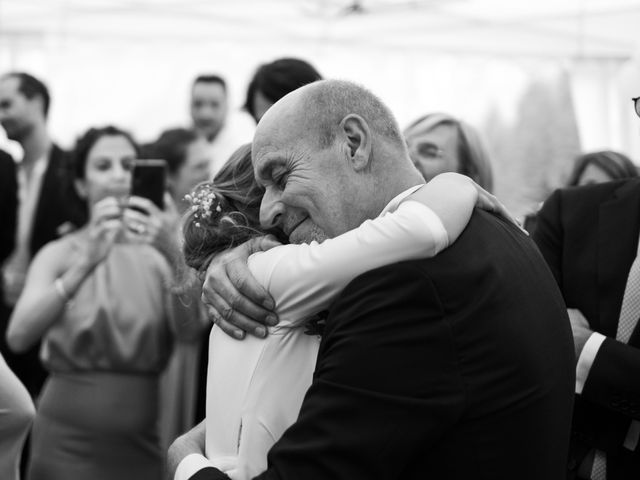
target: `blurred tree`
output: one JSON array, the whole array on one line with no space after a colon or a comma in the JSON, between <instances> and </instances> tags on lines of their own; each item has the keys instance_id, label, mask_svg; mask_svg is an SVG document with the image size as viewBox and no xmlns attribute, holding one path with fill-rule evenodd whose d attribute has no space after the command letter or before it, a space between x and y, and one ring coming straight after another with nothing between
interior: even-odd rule
<instances>
[{"instance_id":1,"label":"blurred tree","mask_svg":"<svg viewBox=\"0 0 640 480\"><path fill-rule=\"evenodd\" d=\"M580 152L580 144L568 77L565 72L551 81L536 81L526 89L518 105L515 120L512 124L506 124L497 110L490 112L485 123L484 131L492 153L495 181L495 192L515 215L522 216L536 210L538 204L542 201L555 189L563 185L566 178L567 171L573 160Z\"/></svg>"}]
</instances>

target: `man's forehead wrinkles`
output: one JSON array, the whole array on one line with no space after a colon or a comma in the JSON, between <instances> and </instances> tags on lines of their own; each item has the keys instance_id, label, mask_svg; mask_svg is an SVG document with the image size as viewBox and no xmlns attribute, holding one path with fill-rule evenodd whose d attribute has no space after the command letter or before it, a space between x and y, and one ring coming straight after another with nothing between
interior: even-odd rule
<instances>
[{"instance_id":1,"label":"man's forehead wrinkles","mask_svg":"<svg viewBox=\"0 0 640 480\"><path fill-rule=\"evenodd\" d=\"M285 162L285 158L282 153L272 149L272 150L265 153L262 151L257 155L257 159L255 171L255 176L258 178L265 178L273 168L277 165Z\"/></svg>"}]
</instances>

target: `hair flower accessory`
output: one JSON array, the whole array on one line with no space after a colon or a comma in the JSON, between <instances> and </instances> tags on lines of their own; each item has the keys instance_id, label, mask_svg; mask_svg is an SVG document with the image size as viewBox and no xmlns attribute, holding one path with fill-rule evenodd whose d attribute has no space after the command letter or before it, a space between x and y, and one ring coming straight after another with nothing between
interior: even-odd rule
<instances>
[{"instance_id":1,"label":"hair flower accessory","mask_svg":"<svg viewBox=\"0 0 640 480\"><path fill-rule=\"evenodd\" d=\"M209 181L200 185L192 192L186 195L185 199L191 203L191 211L196 219L195 226L197 227L201 227L201 222L208 221L211 217L213 211L220 213L222 210L220 203L214 192L213 186Z\"/></svg>"}]
</instances>

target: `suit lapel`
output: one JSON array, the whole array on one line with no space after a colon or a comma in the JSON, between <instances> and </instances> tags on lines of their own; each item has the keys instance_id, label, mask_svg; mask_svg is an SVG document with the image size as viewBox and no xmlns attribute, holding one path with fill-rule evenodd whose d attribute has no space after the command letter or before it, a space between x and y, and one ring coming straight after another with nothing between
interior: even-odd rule
<instances>
[{"instance_id":1,"label":"suit lapel","mask_svg":"<svg viewBox=\"0 0 640 480\"><path fill-rule=\"evenodd\" d=\"M611 199L601 204L599 212L598 225L598 244L597 248L598 266L597 277L599 296L600 325L596 326L598 331L607 336L615 338L621 305L629 269L637 253L638 235L640 224L640 182L632 181L624 184L615 191Z\"/></svg>"},{"instance_id":2,"label":"suit lapel","mask_svg":"<svg viewBox=\"0 0 640 480\"><path fill-rule=\"evenodd\" d=\"M61 168L63 168L64 154L55 144L52 144L49 156L47 168L43 176L36 208L34 213L33 224L30 246L32 254L36 253L42 245L56 238L55 231L64 215L59 210L66 207L63 195L64 195L63 178L60 173Z\"/></svg>"}]
</instances>

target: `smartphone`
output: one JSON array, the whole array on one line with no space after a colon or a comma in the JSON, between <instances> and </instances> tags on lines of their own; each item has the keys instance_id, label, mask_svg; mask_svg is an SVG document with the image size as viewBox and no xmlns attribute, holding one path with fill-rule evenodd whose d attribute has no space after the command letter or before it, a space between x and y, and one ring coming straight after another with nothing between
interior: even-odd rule
<instances>
[{"instance_id":1,"label":"smartphone","mask_svg":"<svg viewBox=\"0 0 640 480\"><path fill-rule=\"evenodd\" d=\"M138 196L146 198L150 200L160 209L164 209L164 203L163 198L166 187L166 176L167 166L165 160L157 159L138 159L134 161L134 167L132 176L131 191L131 196Z\"/></svg>"}]
</instances>

